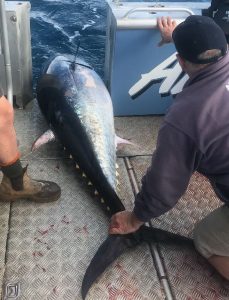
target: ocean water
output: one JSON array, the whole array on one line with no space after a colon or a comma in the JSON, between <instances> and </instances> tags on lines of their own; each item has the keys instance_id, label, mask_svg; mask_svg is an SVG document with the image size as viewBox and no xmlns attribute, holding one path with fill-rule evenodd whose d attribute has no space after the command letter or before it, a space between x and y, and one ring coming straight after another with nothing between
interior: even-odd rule
<instances>
[{"instance_id":1,"label":"ocean water","mask_svg":"<svg viewBox=\"0 0 229 300\"><path fill-rule=\"evenodd\" d=\"M34 82L36 80L40 73L43 64L51 57L58 54L69 55L74 55L76 51L79 40L80 40L79 55L83 57L89 63L93 66L98 73L102 76L103 72L105 36L106 24L106 4L104 0L35 0L31 0L31 28L32 48L33 70Z\"/></svg>"},{"instance_id":2,"label":"ocean water","mask_svg":"<svg viewBox=\"0 0 229 300\"><path fill-rule=\"evenodd\" d=\"M67 55L75 55L77 47L80 40L79 55L84 58L87 62L91 64L101 77L103 77L105 46L106 22L106 0L31 0L31 24L32 46L33 70L33 80L35 84L45 62L53 56L58 54ZM183 2L178 0L172 2ZM147 1L150 2L160 2L158 1Z\"/></svg>"}]
</instances>

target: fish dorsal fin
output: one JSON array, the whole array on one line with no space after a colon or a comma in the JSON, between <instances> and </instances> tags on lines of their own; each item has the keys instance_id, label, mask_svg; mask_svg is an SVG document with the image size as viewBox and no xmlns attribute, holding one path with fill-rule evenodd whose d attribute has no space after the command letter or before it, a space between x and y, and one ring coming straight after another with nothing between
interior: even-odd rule
<instances>
[{"instance_id":1,"label":"fish dorsal fin","mask_svg":"<svg viewBox=\"0 0 229 300\"><path fill-rule=\"evenodd\" d=\"M46 144L54 140L55 140L55 136L52 130L50 129L48 129L48 130L41 135L41 136L36 139L31 148L31 151L33 151L40 148L41 146Z\"/></svg>"}]
</instances>

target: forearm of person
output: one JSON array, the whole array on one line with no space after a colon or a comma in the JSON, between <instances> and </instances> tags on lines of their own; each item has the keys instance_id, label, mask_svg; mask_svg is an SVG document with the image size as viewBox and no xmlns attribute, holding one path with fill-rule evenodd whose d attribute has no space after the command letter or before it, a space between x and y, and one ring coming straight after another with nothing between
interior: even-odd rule
<instances>
[{"instance_id":1,"label":"forearm of person","mask_svg":"<svg viewBox=\"0 0 229 300\"><path fill-rule=\"evenodd\" d=\"M135 200L134 213L139 220L145 222L150 220L151 218L159 216L170 210L184 193L188 185L191 176L197 167L200 157L200 153L196 150L196 146L190 138L170 125L165 123L162 127L159 133L156 151L154 153L151 165L142 180L142 187Z\"/></svg>"}]
</instances>

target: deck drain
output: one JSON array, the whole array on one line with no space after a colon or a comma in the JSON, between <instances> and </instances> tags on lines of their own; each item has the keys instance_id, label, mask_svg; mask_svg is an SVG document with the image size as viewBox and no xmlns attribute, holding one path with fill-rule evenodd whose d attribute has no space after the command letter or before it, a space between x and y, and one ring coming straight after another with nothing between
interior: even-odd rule
<instances>
[{"instance_id":1,"label":"deck drain","mask_svg":"<svg viewBox=\"0 0 229 300\"><path fill-rule=\"evenodd\" d=\"M18 299L20 292L20 283L8 283L5 287L4 296L4 300L13 299Z\"/></svg>"}]
</instances>

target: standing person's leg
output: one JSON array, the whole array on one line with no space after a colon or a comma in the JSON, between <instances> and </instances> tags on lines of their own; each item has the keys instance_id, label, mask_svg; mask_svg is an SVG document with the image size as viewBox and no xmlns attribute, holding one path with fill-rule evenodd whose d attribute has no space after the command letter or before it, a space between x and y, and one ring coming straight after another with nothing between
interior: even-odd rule
<instances>
[{"instance_id":1,"label":"standing person's leg","mask_svg":"<svg viewBox=\"0 0 229 300\"><path fill-rule=\"evenodd\" d=\"M211 213L200 222L196 226L194 232L194 241L197 251L208 260L211 265L226 279L229 280L229 207L225 206L222 206Z\"/></svg>"},{"instance_id":2,"label":"standing person's leg","mask_svg":"<svg viewBox=\"0 0 229 300\"><path fill-rule=\"evenodd\" d=\"M4 174L2 182L0 185L0 201L13 201L18 199L25 198L36 201L41 202L46 202L53 201L57 200L60 196L61 192L60 187L56 184L52 182L47 181L35 180L30 179L27 174L26 169L23 169L20 162L15 129L14 126L14 113L13 109L11 105L3 95L0 99L0 166L3 173Z\"/></svg>"},{"instance_id":3,"label":"standing person's leg","mask_svg":"<svg viewBox=\"0 0 229 300\"><path fill-rule=\"evenodd\" d=\"M13 108L4 96L0 98L0 152L0 164L1 166L8 165L13 163L19 159L19 151L18 151L16 135L14 127L14 113Z\"/></svg>"},{"instance_id":4,"label":"standing person's leg","mask_svg":"<svg viewBox=\"0 0 229 300\"><path fill-rule=\"evenodd\" d=\"M0 99L0 165L3 172L11 181L12 186L16 190L23 190L23 169L20 162L19 157L19 153L17 145L16 133L14 127L14 111L12 106L3 95Z\"/></svg>"}]
</instances>

